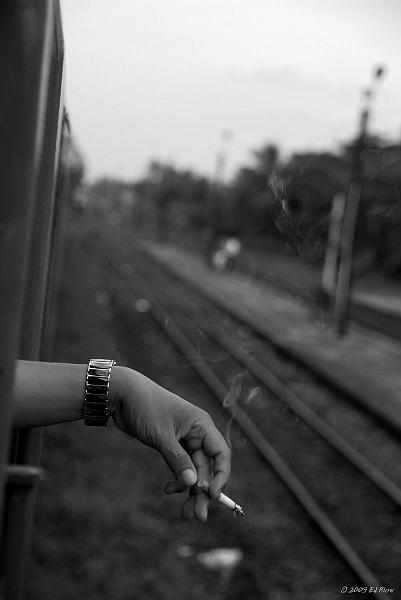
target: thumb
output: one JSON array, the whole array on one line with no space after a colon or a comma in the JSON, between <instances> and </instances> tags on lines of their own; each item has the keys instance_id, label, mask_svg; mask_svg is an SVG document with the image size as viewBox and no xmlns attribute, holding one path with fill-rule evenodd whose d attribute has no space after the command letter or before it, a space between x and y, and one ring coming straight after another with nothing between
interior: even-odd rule
<instances>
[{"instance_id":1,"label":"thumb","mask_svg":"<svg viewBox=\"0 0 401 600\"><path fill-rule=\"evenodd\" d=\"M197 474L196 469L189 455L179 443L176 439L168 439L160 448L161 453L167 464L178 480L182 481L185 485L189 487L195 484L197 480Z\"/></svg>"}]
</instances>

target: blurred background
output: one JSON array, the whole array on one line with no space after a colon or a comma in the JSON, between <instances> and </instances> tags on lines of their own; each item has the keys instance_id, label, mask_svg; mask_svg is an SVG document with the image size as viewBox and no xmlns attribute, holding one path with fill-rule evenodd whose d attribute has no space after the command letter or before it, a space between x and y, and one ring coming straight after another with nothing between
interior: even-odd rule
<instances>
[{"instance_id":1,"label":"blurred background","mask_svg":"<svg viewBox=\"0 0 401 600\"><path fill-rule=\"evenodd\" d=\"M284 0L280 3L263 0L114 0L62 1L62 11L66 53L65 99L73 135L73 172L55 353L58 361L85 362L90 355L110 355L209 410L230 441L235 459L230 494L251 511L247 519L235 521L222 510L211 511L209 525L179 523L179 503L160 494L168 471L155 454L112 431L105 440L104 432L84 431L82 425L62 425L46 430L44 459L48 480L41 487L28 589L28 598L175 598L245 599L338 598L342 587L361 584L361 578L334 551L271 470L267 469L248 437L224 413L194 373L187 358L171 346L159 323L169 328L169 318L152 317L152 299L141 287L129 293L123 280L146 274L148 284L159 279L158 266L143 266L138 256L144 251L198 281L239 303L252 299L243 309L262 323L265 316L278 324L278 358L252 340L246 327L224 317L227 329L236 330L249 351L275 364L292 391L302 392L307 401L379 468L401 486L399 467L399 391L401 256L401 96L399 27L401 6L398 0ZM224 405L241 404L255 420L272 421L283 453L308 465L321 458L311 476L331 517L352 503L365 523L377 514L381 518L372 537L353 532L353 517L345 517L344 529L389 588L401 583L396 567L401 550L396 525L399 508L385 505L363 484L358 488L353 470L343 472L324 449L291 437L302 429L297 415L275 403L277 394L252 381L238 364L220 375L228 390ZM222 366L222 354L210 359L199 327L194 334L199 354ZM361 408L361 396L375 395L386 416L370 401L370 417ZM298 363L309 352L311 357L307 383ZM325 478L330 471L335 486L326 490ZM330 392L318 387L327 376ZM118 261L106 244L118 249ZM236 290L243 290L243 299L234 298ZM326 351L327 365L318 363Z\"/></svg>"},{"instance_id":2,"label":"blurred background","mask_svg":"<svg viewBox=\"0 0 401 600\"><path fill-rule=\"evenodd\" d=\"M367 265L374 264L381 272L397 272L398 187L401 126L400 114L401 84L396 75L399 57L397 24L401 9L397 0L382 5L379 1L287 2L276 4L254 0L251 4L228 2L178 2L158 3L118 1L112 8L107 1L62 3L67 57L66 101L83 163L83 185L75 201L84 205L96 203L97 208L114 205L116 213L128 215L143 235L168 236L190 230L190 239L200 233L206 212L221 212L222 225L236 229L241 222L241 234L258 241L273 236L318 260L322 259L333 195L347 189L353 166L353 145L360 134L361 111L368 109L369 117L363 156L366 196L358 233L358 247ZM285 217L282 204L270 184L272 177L277 179L290 216ZM381 77L375 77L378 67L383 69ZM277 219L291 222L277 225Z\"/></svg>"}]
</instances>

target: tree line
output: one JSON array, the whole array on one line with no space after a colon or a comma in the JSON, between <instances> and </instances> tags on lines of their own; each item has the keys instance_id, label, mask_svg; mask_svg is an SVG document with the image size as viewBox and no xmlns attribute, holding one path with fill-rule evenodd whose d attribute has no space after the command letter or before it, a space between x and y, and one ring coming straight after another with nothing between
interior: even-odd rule
<instances>
[{"instance_id":1,"label":"tree line","mask_svg":"<svg viewBox=\"0 0 401 600\"><path fill-rule=\"evenodd\" d=\"M340 148L338 152L301 152L284 159L276 145L267 144L254 151L249 165L240 167L228 182L215 181L195 172L155 160L150 163L145 175L129 185L135 196L135 208L132 213L133 225L141 226L146 219L152 219L158 239L165 239L177 230L184 229L200 235L205 228L234 232L244 239L276 238L282 241L290 251L297 252L318 261L322 259L326 244L333 198L337 193L346 194L352 180L355 161L356 141L352 140ZM401 143L390 143L376 136L370 136L365 141L363 148L358 148L363 178L363 188L355 238L355 250L362 263L394 275L401 274L401 248L398 242L401 220ZM116 189L117 183L110 187L110 179L96 183L98 193L102 188Z\"/></svg>"}]
</instances>

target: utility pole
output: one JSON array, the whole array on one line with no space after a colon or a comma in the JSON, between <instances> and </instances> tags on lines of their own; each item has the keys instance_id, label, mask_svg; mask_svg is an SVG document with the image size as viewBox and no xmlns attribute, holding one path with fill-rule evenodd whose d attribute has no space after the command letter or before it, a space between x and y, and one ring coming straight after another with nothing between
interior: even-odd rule
<instances>
[{"instance_id":1,"label":"utility pole","mask_svg":"<svg viewBox=\"0 0 401 600\"><path fill-rule=\"evenodd\" d=\"M222 143L217 153L214 172L210 185L209 193L204 212L204 233L206 245L205 250L205 260L207 265L211 266L211 254L219 236L219 230L222 224L222 218L219 194L224 180L225 172L227 163L229 146L233 138L233 134L232 130L227 128L222 131L221 138Z\"/></svg>"},{"instance_id":2,"label":"utility pole","mask_svg":"<svg viewBox=\"0 0 401 600\"><path fill-rule=\"evenodd\" d=\"M345 203L341 236L340 255L338 274L334 303L334 321L336 330L339 336L346 334L348 322L348 311L352 274L352 267L353 249L356 225L359 205L362 194L363 178L363 151L366 145L367 129L371 108L371 103L376 91L377 84L384 74L384 67L380 66L374 70L373 77L370 87L364 93L365 102L360 115L359 128L353 151L352 175Z\"/></svg>"},{"instance_id":3,"label":"utility pole","mask_svg":"<svg viewBox=\"0 0 401 600\"><path fill-rule=\"evenodd\" d=\"M339 252L340 254L342 226L344 217L345 195L342 193L338 193L333 197L331 213L330 217L327 244L323 269L321 286L326 298L327 296L332 303L332 299L335 294L338 274Z\"/></svg>"},{"instance_id":4,"label":"utility pole","mask_svg":"<svg viewBox=\"0 0 401 600\"><path fill-rule=\"evenodd\" d=\"M217 226L221 225L221 208L219 204L219 199L218 195L224 181L225 174L228 157L229 146L233 138L233 132L229 129L223 129L221 136L221 146L218 151L216 158L214 174L211 184L211 209L210 211L212 226Z\"/></svg>"}]
</instances>

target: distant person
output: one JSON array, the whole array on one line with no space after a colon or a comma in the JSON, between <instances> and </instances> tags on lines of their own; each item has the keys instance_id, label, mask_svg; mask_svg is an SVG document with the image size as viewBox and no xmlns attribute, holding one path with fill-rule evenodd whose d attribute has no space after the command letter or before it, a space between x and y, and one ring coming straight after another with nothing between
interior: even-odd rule
<instances>
[{"instance_id":1,"label":"distant person","mask_svg":"<svg viewBox=\"0 0 401 600\"><path fill-rule=\"evenodd\" d=\"M203 522L207 520L209 497L194 484L202 478L210 482L209 496L217 499L229 479L231 465L229 448L208 413L161 387L138 372L126 367L114 366L112 361L101 359L92 359L88 365L18 361L16 375L14 421L15 427L35 427L82 419L89 425L106 425L109 415L122 431L159 451L172 471L176 479L167 483L164 490L167 494L189 491L189 497L183 502L182 515L184 519L196 518Z\"/></svg>"}]
</instances>

